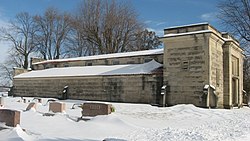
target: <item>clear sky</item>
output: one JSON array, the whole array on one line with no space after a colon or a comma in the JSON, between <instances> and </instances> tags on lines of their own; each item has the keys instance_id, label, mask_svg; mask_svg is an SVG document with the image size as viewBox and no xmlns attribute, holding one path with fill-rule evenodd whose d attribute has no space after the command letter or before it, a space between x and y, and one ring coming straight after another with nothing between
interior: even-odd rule
<instances>
[{"instance_id":1,"label":"clear sky","mask_svg":"<svg viewBox=\"0 0 250 141\"><path fill-rule=\"evenodd\" d=\"M222 0L127 0L132 5L138 14L140 20L145 23L147 28L153 30L160 36L162 36L164 28L172 26L176 26L204 22L208 22L216 28L223 31L223 27L220 26L219 22L216 18L216 14L218 13L217 4ZM17 13L22 12L27 12L31 14L39 14L43 13L46 8L52 6L62 11L66 11L73 12L81 0L0 0L0 26L4 26L9 20L14 18ZM0 43L0 62L6 58L6 52L9 46L1 42Z\"/></svg>"}]
</instances>

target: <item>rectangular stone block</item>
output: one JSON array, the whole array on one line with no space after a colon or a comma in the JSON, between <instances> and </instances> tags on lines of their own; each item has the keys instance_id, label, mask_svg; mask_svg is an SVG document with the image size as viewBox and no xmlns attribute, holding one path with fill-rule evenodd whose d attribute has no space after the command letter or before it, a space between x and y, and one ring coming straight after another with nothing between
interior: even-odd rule
<instances>
[{"instance_id":1,"label":"rectangular stone block","mask_svg":"<svg viewBox=\"0 0 250 141\"><path fill-rule=\"evenodd\" d=\"M111 106L112 106L111 104L97 103L84 103L82 107L83 111L82 112L82 116L92 116L103 115L107 115L111 113Z\"/></svg>"},{"instance_id":2,"label":"rectangular stone block","mask_svg":"<svg viewBox=\"0 0 250 141\"><path fill-rule=\"evenodd\" d=\"M7 109L0 109L0 122L5 122L7 126L16 127L17 124L20 124L20 111L13 110Z\"/></svg>"},{"instance_id":3,"label":"rectangular stone block","mask_svg":"<svg viewBox=\"0 0 250 141\"><path fill-rule=\"evenodd\" d=\"M65 103L61 102L50 102L49 107L49 111L51 111L55 113L60 112L64 112L65 110L65 106L66 108Z\"/></svg>"}]
</instances>

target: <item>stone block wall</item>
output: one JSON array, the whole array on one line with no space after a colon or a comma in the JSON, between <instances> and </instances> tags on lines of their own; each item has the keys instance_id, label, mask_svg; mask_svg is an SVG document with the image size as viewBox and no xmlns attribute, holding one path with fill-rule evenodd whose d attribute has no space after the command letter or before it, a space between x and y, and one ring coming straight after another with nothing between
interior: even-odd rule
<instances>
[{"instance_id":1,"label":"stone block wall","mask_svg":"<svg viewBox=\"0 0 250 141\"><path fill-rule=\"evenodd\" d=\"M14 76L24 73L28 72L28 70L23 68L14 68Z\"/></svg>"},{"instance_id":2,"label":"stone block wall","mask_svg":"<svg viewBox=\"0 0 250 141\"><path fill-rule=\"evenodd\" d=\"M223 66L224 70L223 68L223 74L224 80L223 85L224 83L224 90L223 88L224 93L223 98L223 106L226 108L230 108L231 102L230 98L231 90L231 70L230 72L231 65L231 61L230 57L231 51L229 47L228 48L228 43L227 43L222 46L224 46L223 51L223 59L228 61L224 61Z\"/></svg>"},{"instance_id":3,"label":"stone block wall","mask_svg":"<svg viewBox=\"0 0 250 141\"><path fill-rule=\"evenodd\" d=\"M16 79L14 79L14 94L17 96L24 96L47 97L52 97L61 98L63 89L66 86L68 86L68 98L73 99L95 100L106 101L124 102L143 103L155 104L161 102L160 90L162 83L162 75L144 74L146 75L141 75L103 76L74 77L66 77L44 78Z\"/></svg>"},{"instance_id":4,"label":"stone block wall","mask_svg":"<svg viewBox=\"0 0 250 141\"><path fill-rule=\"evenodd\" d=\"M125 57L112 58L93 60L83 60L71 61L53 62L49 63L32 65L32 68L35 70L39 70L48 68L63 67L81 66L87 66L104 65L110 65L127 64L142 64L146 62L148 62L153 59L160 63L163 63L163 54L154 54L152 55L139 56Z\"/></svg>"},{"instance_id":5,"label":"stone block wall","mask_svg":"<svg viewBox=\"0 0 250 141\"><path fill-rule=\"evenodd\" d=\"M241 106L243 101L243 67L244 57L242 53L243 51L239 46L238 42L236 41L231 37L227 34L226 34L222 36L228 39L223 46L224 60L224 94L223 98L224 104L223 106L226 108L230 108L234 106ZM236 75L234 74L232 69L237 66L233 66L233 60L236 59L238 63L238 65L236 69L238 70L238 73ZM232 89L236 86L233 85L233 80L236 80L237 82L237 88Z\"/></svg>"},{"instance_id":6,"label":"stone block wall","mask_svg":"<svg viewBox=\"0 0 250 141\"><path fill-rule=\"evenodd\" d=\"M224 92L223 91L224 87L223 66L224 63L223 58L223 47L224 41L219 37L222 35L218 34L211 34L210 38L209 39L209 57L209 72L210 72L209 76L210 85L214 86L216 88L215 91L217 93L210 92L210 95L212 95L209 100L209 104L207 104L211 107L223 107L223 96Z\"/></svg>"},{"instance_id":7,"label":"stone block wall","mask_svg":"<svg viewBox=\"0 0 250 141\"><path fill-rule=\"evenodd\" d=\"M164 82L170 87L170 91L166 95L166 101L167 105L184 104L182 103L189 104L193 104L199 106L205 106L205 99L200 99L203 95L203 89L204 85L208 84L209 79L208 62L209 64L208 53L208 48L209 50L208 44L210 33L202 33L198 34L182 36L165 38L164 41L165 48L164 53Z\"/></svg>"},{"instance_id":8,"label":"stone block wall","mask_svg":"<svg viewBox=\"0 0 250 141\"><path fill-rule=\"evenodd\" d=\"M161 39L164 41L164 72L163 70L164 78L164 83L169 86L169 91L167 92L166 99L168 105L183 104L192 104L203 107L210 107L229 108L233 106L239 106L242 104L243 76L243 59L242 50L236 40L227 34L221 33L207 23L191 25L186 26L169 28L164 30L165 34L165 38ZM202 90L205 85L209 85L208 92ZM237 70L237 74L233 73Z\"/></svg>"}]
</instances>

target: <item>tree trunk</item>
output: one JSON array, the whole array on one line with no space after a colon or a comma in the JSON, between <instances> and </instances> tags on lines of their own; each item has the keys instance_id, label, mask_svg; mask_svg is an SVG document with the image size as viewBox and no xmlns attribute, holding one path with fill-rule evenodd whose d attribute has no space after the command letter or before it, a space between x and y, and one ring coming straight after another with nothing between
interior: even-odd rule
<instances>
[{"instance_id":1,"label":"tree trunk","mask_svg":"<svg viewBox=\"0 0 250 141\"><path fill-rule=\"evenodd\" d=\"M24 58L24 67L23 65L24 69L28 69L28 55L25 55Z\"/></svg>"}]
</instances>

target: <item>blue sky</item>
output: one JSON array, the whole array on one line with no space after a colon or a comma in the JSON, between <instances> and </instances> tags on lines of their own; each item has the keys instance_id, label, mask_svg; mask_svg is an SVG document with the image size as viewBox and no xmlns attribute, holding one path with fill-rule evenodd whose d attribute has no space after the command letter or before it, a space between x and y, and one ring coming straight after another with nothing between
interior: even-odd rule
<instances>
[{"instance_id":1,"label":"blue sky","mask_svg":"<svg viewBox=\"0 0 250 141\"><path fill-rule=\"evenodd\" d=\"M208 22L216 28L220 30L224 30L223 29L216 18L216 14L218 13L217 4L220 0L127 0L133 6L135 10L138 14L139 19L145 24L147 28L153 30L161 37L163 33L163 29L172 26L176 26L204 22ZM27 12L33 14L42 14L47 7L52 6L62 11L66 11L73 12L81 0L0 0L0 26L4 26L9 20L14 18L17 13L22 12ZM7 48L7 45L0 42L0 61L4 59Z\"/></svg>"}]
</instances>

